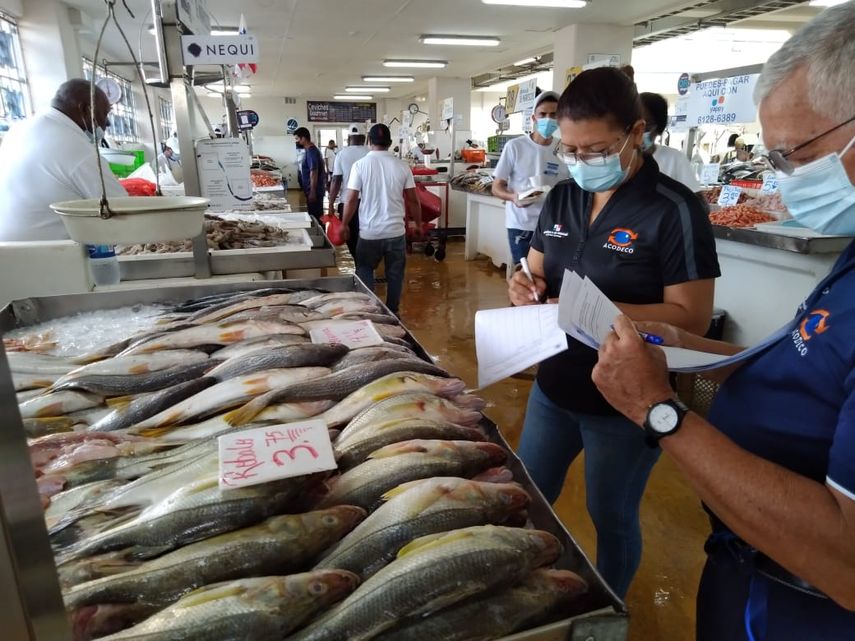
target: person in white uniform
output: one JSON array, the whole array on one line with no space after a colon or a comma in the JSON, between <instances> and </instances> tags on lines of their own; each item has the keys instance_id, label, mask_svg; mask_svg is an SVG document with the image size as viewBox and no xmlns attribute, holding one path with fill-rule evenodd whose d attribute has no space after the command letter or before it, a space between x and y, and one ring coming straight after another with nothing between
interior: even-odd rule
<instances>
[{"instance_id":1,"label":"person in white uniform","mask_svg":"<svg viewBox=\"0 0 855 641\"><path fill-rule=\"evenodd\" d=\"M368 154L369 150L365 145L365 126L358 123L351 123L348 128L348 145L342 149L336 154L331 178L329 198L329 214L334 216L337 196L342 195L342 202L338 204L338 213L343 219L343 212L348 183L353 165ZM357 202L357 209L349 224L349 237L346 244L354 260L359 236L359 206Z\"/></svg>"},{"instance_id":2,"label":"person in white uniform","mask_svg":"<svg viewBox=\"0 0 855 641\"><path fill-rule=\"evenodd\" d=\"M644 92L639 95L641 100L643 117L646 123L645 131L643 135L642 150L646 155L652 155L662 173L685 185L696 193L701 191L701 186L686 155L677 149L661 144L656 144L656 139L662 135L666 128L667 124L668 103L664 97L658 94L649 92Z\"/></svg>"},{"instance_id":3,"label":"person in white uniform","mask_svg":"<svg viewBox=\"0 0 855 641\"><path fill-rule=\"evenodd\" d=\"M374 272L382 259L387 281L386 305L393 313L398 314L403 285L406 259L406 211L410 210L417 229L421 229L421 206L417 195L412 171L408 165L388 151L392 143L390 129L384 124L374 124L368 134L370 150L366 156L354 164L349 178L343 218L345 239L349 233L348 226L356 211L359 199L359 217L360 235L355 255L357 276L373 291L374 285Z\"/></svg>"},{"instance_id":4,"label":"person in white uniform","mask_svg":"<svg viewBox=\"0 0 855 641\"><path fill-rule=\"evenodd\" d=\"M518 195L532 187L539 186L553 186L561 180L569 178L568 169L555 155L553 135L558 126L556 115L559 96L556 92L546 91L537 97L532 119L534 127L531 134L513 139L506 144L493 174L492 194L506 202L505 224L508 234L512 261L515 266L528 254L530 242L537 225L543 202L542 198L535 201L527 199L521 202Z\"/></svg>"},{"instance_id":5,"label":"person in white uniform","mask_svg":"<svg viewBox=\"0 0 855 641\"><path fill-rule=\"evenodd\" d=\"M99 170L103 172L107 197L128 196L111 171L103 158L99 166L93 142L103 137L111 104L101 89L95 88L95 118L93 123L90 107L90 83L82 79L71 79L60 86L49 108L13 127L5 136L0 149L0 241L34 241L67 239L68 235L60 217L49 208L50 203L80 199L101 198L102 192Z\"/></svg>"}]
</instances>

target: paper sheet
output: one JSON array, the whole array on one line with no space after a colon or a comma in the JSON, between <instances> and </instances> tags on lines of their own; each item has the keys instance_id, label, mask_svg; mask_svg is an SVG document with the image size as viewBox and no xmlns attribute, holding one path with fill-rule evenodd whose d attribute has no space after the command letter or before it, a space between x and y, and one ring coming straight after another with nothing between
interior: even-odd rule
<instances>
[{"instance_id":1,"label":"paper sheet","mask_svg":"<svg viewBox=\"0 0 855 641\"><path fill-rule=\"evenodd\" d=\"M477 311L475 318L476 349L478 364L479 387L483 388L527 368L567 349L567 340L565 334L558 326L558 305L546 304Z\"/></svg>"}]
</instances>

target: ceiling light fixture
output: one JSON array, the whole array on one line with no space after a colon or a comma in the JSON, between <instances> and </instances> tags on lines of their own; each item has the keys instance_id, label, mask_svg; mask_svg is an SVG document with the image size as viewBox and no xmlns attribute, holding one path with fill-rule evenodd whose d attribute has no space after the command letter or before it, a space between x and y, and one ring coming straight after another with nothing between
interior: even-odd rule
<instances>
[{"instance_id":1,"label":"ceiling light fixture","mask_svg":"<svg viewBox=\"0 0 855 641\"><path fill-rule=\"evenodd\" d=\"M516 66L525 66L536 63L539 60L535 57L530 57L513 63L515 67Z\"/></svg>"},{"instance_id":2,"label":"ceiling light fixture","mask_svg":"<svg viewBox=\"0 0 855 641\"><path fill-rule=\"evenodd\" d=\"M374 82L381 83L405 83L414 82L416 79L412 76L362 76L362 80L365 82L374 83Z\"/></svg>"},{"instance_id":3,"label":"ceiling light fixture","mask_svg":"<svg viewBox=\"0 0 855 641\"><path fill-rule=\"evenodd\" d=\"M388 59L383 62L384 67L416 68L445 68L449 64L445 61L431 60L416 60L394 59Z\"/></svg>"},{"instance_id":4,"label":"ceiling light fixture","mask_svg":"<svg viewBox=\"0 0 855 641\"><path fill-rule=\"evenodd\" d=\"M335 95L334 98L336 100L371 100L374 96L368 95L346 94L348 95Z\"/></svg>"},{"instance_id":5,"label":"ceiling light fixture","mask_svg":"<svg viewBox=\"0 0 855 641\"><path fill-rule=\"evenodd\" d=\"M247 95L251 93L251 86L245 85L238 85L233 88L234 92L241 95Z\"/></svg>"},{"instance_id":6,"label":"ceiling light fixture","mask_svg":"<svg viewBox=\"0 0 855 641\"><path fill-rule=\"evenodd\" d=\"M587 4L587 0L482 0L482 3L490 5L500 5L526 7L557 8L584 8Z\"/></svg>"},{"instance_id":7,"label":"ceiling light fixture","mask_svg":"<svg viewBox=\"0 0 855 641\"><path fill-rule=\"evenodd\" d=\"M234 27L228 26L224 27L220 26L221 27L213 27L209 35L214 36L235 36L239 35L239 27ZM155 30L153 25L148 25L148 32L153 35L155 34Z\"/></svg>"},{"instance_id":8,"label":"ceiling light fixture","mask_svg":"<svg viewBox=\"0 0 855 641\"><path fill-rule=\"evenodd\" d=\"M848 0L812 0L809 2L809 6L820 7L831 7L836 6L843 3Z\"/></svg>"},{"instance_id":9,"label":"ceiling light fixture","mask_svg":"<svg viewBox=\"0 0 855 641\"><path fill-rule=\"evenodd\" d=\"M387 93L391 91L390 87L374 86L347 86L345 91L349 93Z\"/></svg>"},{"instance_id":10,"label":"ceiling light fixture","mask_svg":"<svg viewBox=\"0 0 855 641\"><path fill-rule=\"evenodd\" d=\"M498 46L501 42L500 38L493 37L464 36L454 35L422 35L420 38L420 43L428 45L476 46L491 47Z\"/></svg>"}]
</instances>

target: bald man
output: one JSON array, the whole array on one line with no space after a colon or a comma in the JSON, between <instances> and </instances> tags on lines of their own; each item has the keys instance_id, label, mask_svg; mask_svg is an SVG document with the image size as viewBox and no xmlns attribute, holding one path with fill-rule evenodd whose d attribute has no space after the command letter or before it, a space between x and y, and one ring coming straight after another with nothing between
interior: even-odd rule
<instances>
[{"instance_id":1,"label":"bald man","mask_svg":"<svg viewBox=\"0 0 855 641\"><path fill-rule=\"evenodd\" d=\"M60 86L49 108L15 126L6 134L0 147L0 241L32 241L68 239L61 218L48 208L51 203L78 199L101 198L101 184L93 141L103 135L103 130L108 126L109 102L103 91L95 89L95 119L91 118L90 83L82 79L71 79ZM100 160L108 198L128 195L113 175L105 161Z\"/></svg>"}]
</instances>

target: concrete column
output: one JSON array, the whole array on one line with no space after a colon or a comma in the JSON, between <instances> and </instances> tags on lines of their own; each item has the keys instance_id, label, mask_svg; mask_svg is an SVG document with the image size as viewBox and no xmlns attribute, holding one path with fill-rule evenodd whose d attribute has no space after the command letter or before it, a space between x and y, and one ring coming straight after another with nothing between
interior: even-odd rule
<instances>
[{"instance_id":1,"label":"concrete column","mask_svg":"<svg viewBox=\"0 0 855 641\"><path fill-rule=\"evenodd\" d=\"M435 77L430 79L428 83L429 92L427 107L422 108L430 114L433 129L438 129L438 123L441 113L441 102L447 98L454 98L454 114L462 116L462 122L457 123L457 130L470 130L471 90L471 80L462 78L443 78Z\"/></svg>"},{"instance_id":2,"label":"concrete column","mask_svg":"<svg viewBox=\"0 0 855 641\"><path fill-rule=\"evenodd\" d=\"M608 24L582 24L565 26L554 34L554 90L560 94L565 87L566 72L568 68L587 64L589 54L619 54L621 65L630 64L632 52L632 42L634 27Z\"/></svg>"},{"instance_id":3,"label":"concrete column","mask_svg":"<svg viewBox=\"0 0 855 641\"><path fill-rule=\"evenodd\" d=\"M26 0L23 4L23 13L19 21L22 47L27 71L34 111L49 106L58 86L63 82L74 77L82 77L82 59L76 30L80 23L80 12L57 0Z\"/></svg>"}]
</instances>

